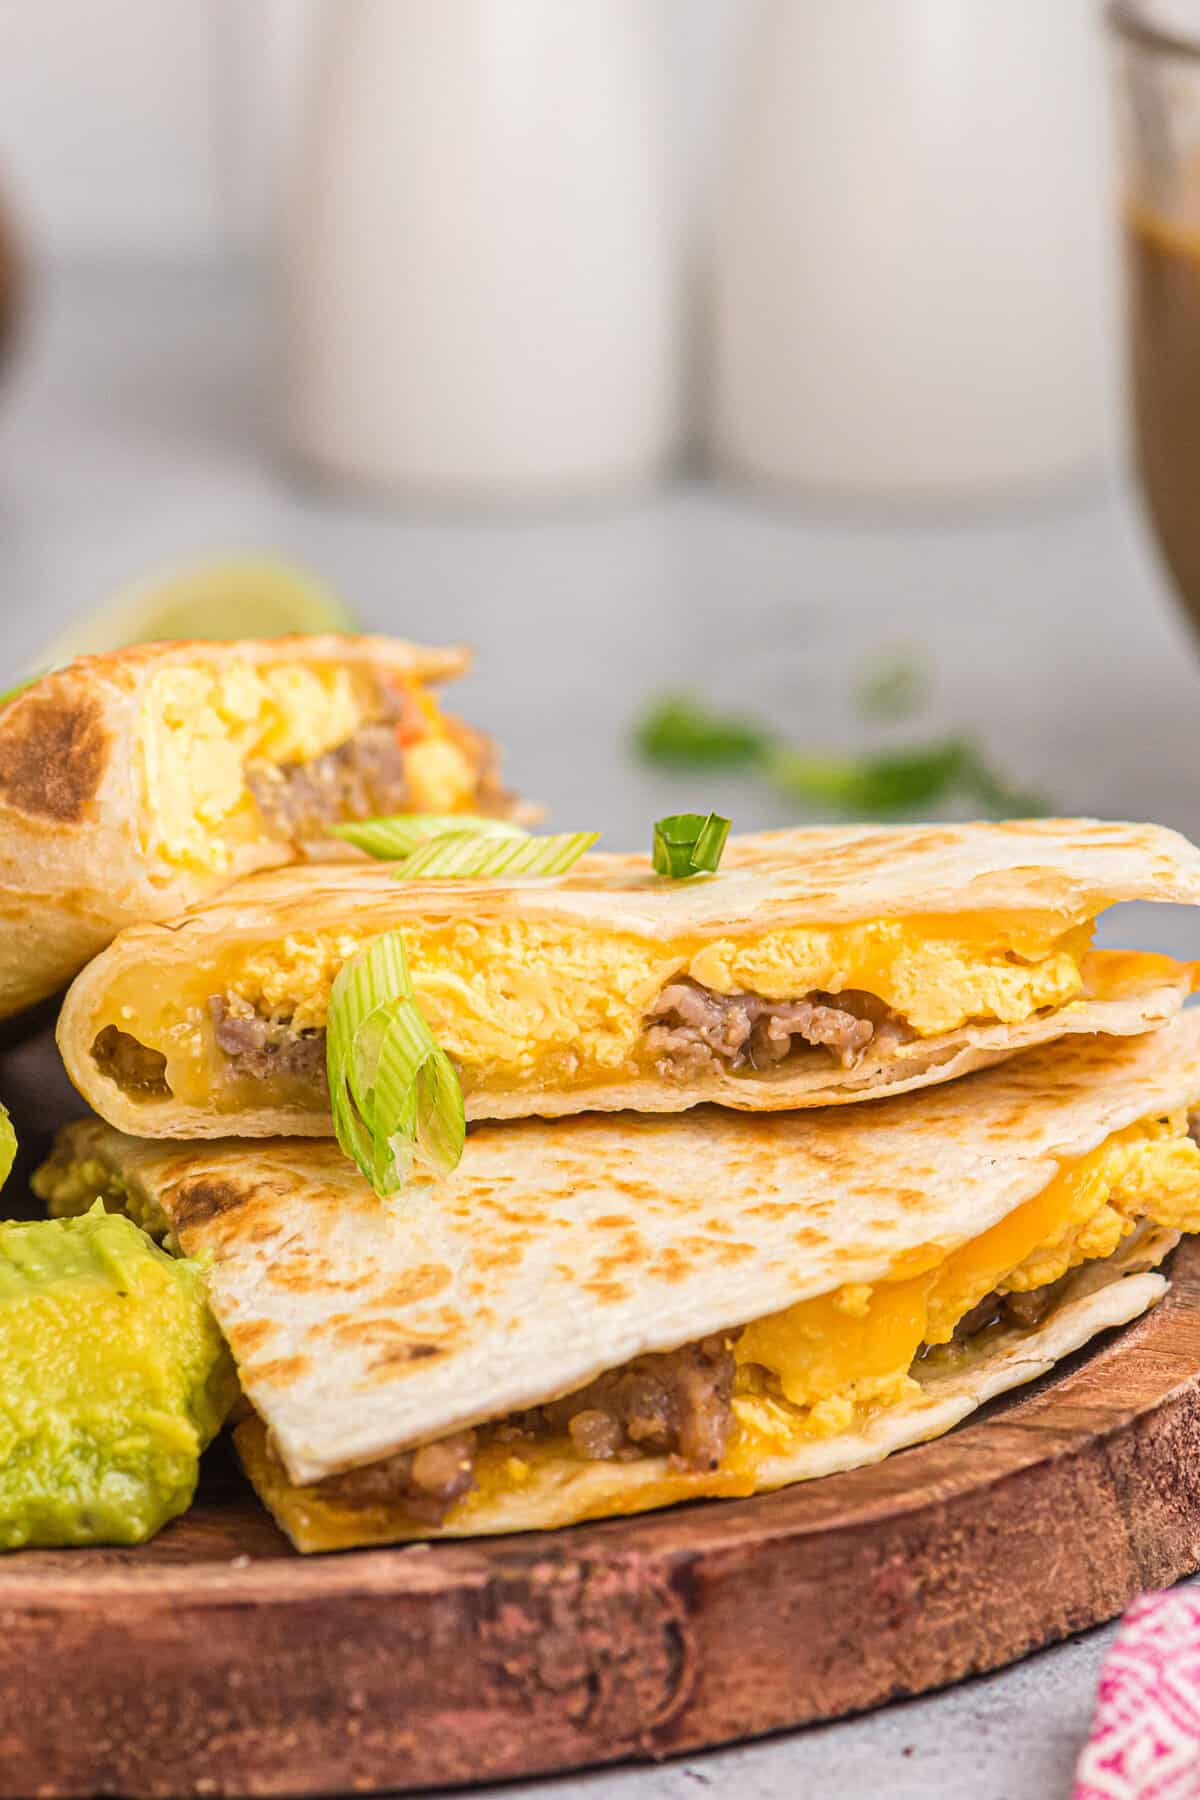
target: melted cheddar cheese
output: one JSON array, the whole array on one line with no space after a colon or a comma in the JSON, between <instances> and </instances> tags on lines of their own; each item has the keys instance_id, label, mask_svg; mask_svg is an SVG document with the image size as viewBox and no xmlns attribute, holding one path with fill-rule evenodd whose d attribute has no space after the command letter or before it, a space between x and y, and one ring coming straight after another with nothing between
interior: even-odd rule
<instances>
[{"instance_id":1,"label":"melted cheddar cheese","mask_svg":"<svg viewBox=\"0 0 1200 1800\"><path fill-rule=\"evenodd\" d=\"M867 991L895 1010L918 1036L941 1034L973 1020L1018 1023L1045 1009L1063 1007L1081 995L1091 927L1002 914L877 920L838 926L798 926L740 938L664 940L528 917L405 924L405 946L419 1004L436 1038L456 1064L465 1095L580 1087L643 1076L654 1067L645 1045L646 1019L667 983L685 975L722 994L750 991L772 998L797 998L811 992ZM273 1104L319 1106L320 1100L287 1084L232 1080L214 1043L207 1002L219 993L303 1031L324 1026L332 981L344 962L364 946L367 934L331 929L229 948L211 965L190 969L177 989L166 995L153 971L129 968L114 982L99 1030L110 1023L166 1056L169 1089L183 1103L228 1111Z\"/></svg>"},{"instance_id":2,"label":"melted cheddar cheese","mask_svg":"<svg viewBox=\"0 0 1200 1800\"><path fill-rule=\"evenodd\" d=\"M920 1346L948 1345L959 1322L990 1293L1024 1292L1051 1283L1085 1261L1106 1257L1145 1220L1182 1233L1200 1230L1200 1150L1188 1135L1185 1113L1142 1120L1114 1134L1091 1153L1065 1166L1048 1186L981 1235L947 1253L935 1245L909 1253L891 1278L871 1286L856 1283L749 1324L734 1346L738 1373L734 1404L739 1428L726 1459L734 1467L750 1466L763 1455L779 1454L804 1438L848 1430L881 1405L893 1403L915 1389L910 1370Z\"/></svg>"}]
</instances>

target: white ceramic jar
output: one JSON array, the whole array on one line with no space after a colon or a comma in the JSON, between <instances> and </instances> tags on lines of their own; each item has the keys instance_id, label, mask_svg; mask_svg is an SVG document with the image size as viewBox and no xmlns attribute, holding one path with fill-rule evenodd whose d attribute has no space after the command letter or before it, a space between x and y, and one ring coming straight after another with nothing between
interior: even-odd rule
<instances>
[{"instance_id":1,"label":"white ceramic jar","mask_svg":"<svg viewBox=\"0 0 1200 1800\"><path fill-rule=\"evenodd\" d=\"M1077 475L1100 461L1110 435L1115 377L1105 94L1095 0L765 0L755 19L718 220L711 281L712 363L706 436L715 462L736 475L802 489L899 498L940 498L1037 488Z\"/></svg>"},{"instance_id":2,"label":"white ceramic jar","mask_svg":"<svg viewBox=\"0 0 1200 1800\"><path fill-rule=\"evenodd\" d=\"M644 0L339 0L329 11L292 193L284 272L284 431L292 453L329 476L418 498L494 502L558 499L644 482L663 469L677 443L679 332L655 9Z\"/></svg>"}]
</instances>

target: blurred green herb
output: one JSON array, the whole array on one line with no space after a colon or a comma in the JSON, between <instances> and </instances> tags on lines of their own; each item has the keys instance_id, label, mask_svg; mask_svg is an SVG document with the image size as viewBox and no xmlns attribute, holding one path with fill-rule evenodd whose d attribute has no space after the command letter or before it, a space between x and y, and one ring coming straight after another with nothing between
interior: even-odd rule
<instances>
[{"instance_id":1,"label":"blurred green herb","mask_svg":"<svg viewBox=\"0 0 1200 1800\"><path fill-rule=\"evenodd\" d=\"M928 701L932 683L929 665L916 651L899 649L868 663L858 682L855 694L857 710L864 719L886 723L895 723L915 716Z\"/></svg>"},{"instance_id":2,"label":"blurred green herb","mask_svg":"<svg viewBox=\"0 0 1200 1800\"><path fill-rule=\"evenodd\" d=\"M1046 797L1018 787L990 762L980 745L969 736L953 736L930 743L855 755L815 754L796 749L743 717L720 714L696 697L674 692L653 703L635 729L635 745L646 760L677 768L739 771L757 774L779 793L802 805L870 817L909 813L962 798L997 816L1035 816L1049 811Z\"/></svg>"},{"instance_id":3,"label":"blurred green herb","mask_svg":"<svg viewBox=\"0 0 1200 1800\"><path fill-rule=\"evenodd\" d=\"M746 720L733 716L716 714L689 694L666 694L651 706L636 729L636 745L645 759L691 767L711 766L722 768L742 767L756 762L771 749L772 738Z\"/></svg>"}]
</instances>

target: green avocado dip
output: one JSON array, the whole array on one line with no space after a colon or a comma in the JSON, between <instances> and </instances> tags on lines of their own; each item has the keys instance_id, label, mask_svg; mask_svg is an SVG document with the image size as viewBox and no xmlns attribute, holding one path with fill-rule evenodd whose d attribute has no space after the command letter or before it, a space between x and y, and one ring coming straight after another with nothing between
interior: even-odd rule
<instances>
[{"instance_id":1,"label":"green avocado dip","mask_svg":"<svg viewBox=\"0 0 1200 1800\"><path fill-rule=\"evenodd\" d=\"M161 1240L169 1235L169 1225L157 1202L98 1158L77 1159L69 1152L59 1147L30 1177L32 1192L45 1202L51 1218L71 1217L89 1211L98 1198L108 1212L123 1214L153 1237Z\"/></svg>"},{"instance_id":2,"label":"green avocado dip","mask_svg":"<svg viewBox=\"0 0 1200 1800\"><path fill-rule=\"evenodd\" d=\"M97 1205L81 1216L0 1226L0 1548L142 1542L191 1504L201 1451L218 1431L238 1391L232 1360L207 1305L200 1266L165 1254L132 1222Z\"/></svg>"}]
</instances>

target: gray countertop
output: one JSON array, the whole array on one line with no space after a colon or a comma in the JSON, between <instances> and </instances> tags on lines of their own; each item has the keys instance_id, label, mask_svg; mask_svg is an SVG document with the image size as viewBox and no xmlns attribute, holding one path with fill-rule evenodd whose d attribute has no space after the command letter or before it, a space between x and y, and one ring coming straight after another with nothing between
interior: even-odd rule
<instances>
[{"instance_id":1,"label":"gray countertop","mask_svg":"<svg viewBox=\"0 0 1200 1800\"><path fill-rule=\"evenodd\" d=\"M556 516L432 517L393 512L296 487L272 449L269 335L257 283L247 274L137 266L72 270L47 281L22 360L0 394L0 592L7 668L22 666L69 617L146 572L218 550L269 549L312 566L345 595L368 625L432 641L465 639L477 648L476 668L455 694L458 709L505 741L513 784L544 802L558 825L601 827L609 847L642 846L654 816L691 804L721 806L740 828L788 821L778 802L739 783L684 780L636 768L627 754L628 723L648 695L665 686L695 687L762 714L803 741L823 747L856 740L850 692L866 658L883 648L918 646L936 662L934 702L911 735L974 729L1018 779L1051 795L1061 811L1157 818L1200 836L1200 665L1156 568L1126 491L1115 478L1019 511L896 518L815 515L691 482L627 503ZM704 1788L741 1796L801 1795L1043 1800L1066 1795L1108 1632L1096 1632L995 1676L864 1718L654 1769L610 1771L507 1788L552 1800L679 1800ZM1194 954L1196 929L1179 909L1145 907L1107 927L1108 939Z\"/></svg>"}]
</instances>

